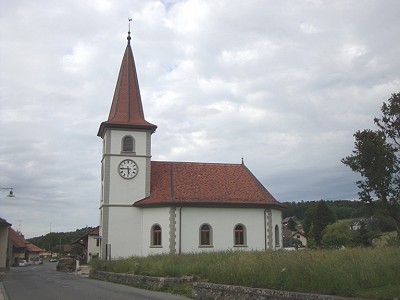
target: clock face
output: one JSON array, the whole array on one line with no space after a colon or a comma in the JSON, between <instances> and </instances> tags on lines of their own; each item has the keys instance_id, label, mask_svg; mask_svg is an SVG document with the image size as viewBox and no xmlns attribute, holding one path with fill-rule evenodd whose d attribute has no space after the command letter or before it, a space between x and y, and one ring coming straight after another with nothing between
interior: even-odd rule
<instances>
[{"instance_id":1,"label":"clock face","mask_svg":"<svg viewBox=\"0 0 400 300\"><path fill-rule=\"evenodd\" d=\"M130 159L126 159L122 161L121 161L118 167L118 171L121 177L125 178L126 179L131 179L135 177L137 175L138 171L138 167L136 163L132 160Z\"/></svg>"}]
</instances>

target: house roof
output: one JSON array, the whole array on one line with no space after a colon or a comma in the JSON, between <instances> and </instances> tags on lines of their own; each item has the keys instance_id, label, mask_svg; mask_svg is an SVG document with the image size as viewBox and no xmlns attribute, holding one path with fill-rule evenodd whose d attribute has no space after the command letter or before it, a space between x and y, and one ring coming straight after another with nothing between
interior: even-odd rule
<instances>
[{"instance_id":1,"label":"house roof","mask_svg":"<svg viewBox=\"0 0 400 300\"><path fill-rule=\"evenodd\" d=\"M10 226L13 225L9 223L4 219L0 217L0 226Z\"/></svg>"},{"instance_id":2,"label":"house roof","mask_svg":"<svg viewBox=\"0 0 400 300\"><path fill-rule=\"evenodd\" d=\"M88 235L99 235L99 226L97 226L97 227L93 229L88 232Z\"/></svg>"},{"instance_id":3,"label":"house roof","mask_svg":"<svg viewBox=\"0 0 400 300\"><path fill-rule=\"evenodd\" d=\"M97 226L97 227L90 230L86 233L77 239L71 242L71 244L81 243L81 240L85 239L86 240L87 240L89 236L93 235L98 236L99 234L99 226Z\"/></svg>"},{"instance_id":4,"label":"house roof","mask_svg":"<svg viewBox=\"0 0 400 300\"><path fill-rule=\"evenodd\" d=\"M129 31L128 36L128 41L121 65L112 103L107 121L101 123L98 133L98 136L103 137L106 129L109 128L125 128L149 130L152 132L156 131L157 126L146 121L144 115L135 63L130 42L131 39Z\"/></svg>"},{"instance_id":5,"label":"house roof","mask_svg":"<svg viewBox=\"0 0 400 300\"><path fill-rule=\"evenodd\" d=\"M298 230L296 231L292 231L289 229L283 229L282 232L283 237L293 237L298 234L302 235L304 238L305 236L304 232Z\"/></svg>"},{"instance_id":6,"label":"house roof","mask_svg":"<svg viewBox=\"0 0 400 300\"><path fill-rule=\"evenodd\" d=\"M151 195L147 198L136 202L134 205L139 207L180 205L181 206L225 206L258 207L273 206L279 208L284 208L255 177L244 164L192 163L194 162L171 162L151 161Z\"/></svg>"},{"instance_id":7,"label":"house roof","mask_svg":"<svg viewBox=\"0 0 400 300\"><path fill-rule=\"evenodd\" d=\"M24 238L22 235L10 227L8 229L8 235L9 243L18 248L26 248L27 253L28 252L44 252L44 250L40 248L26 240Z\"/></svg>"},{"instance_id":8,"label":"house roof","mask_svg":"<svg viewBox=\"0 0 400 300\"><path fill-rule=\"evenodd\" d=\"M26 245L28 242L22 237L20 233L16 232L15 230L10 227L8 229L8 234L9 242L14 246L19 248L26 247Z\"/></svg>"},{"instance_id":9,"label":"house roof","mask_svg":"<svg viewBox=\"0 0 400 300\"><path fill-rule=\"evenodd\" d=\"M282 230L282 233L283 237L292 237L292 231L290 229L286 229L286 228Z\"/></svg>"}]
</instances>

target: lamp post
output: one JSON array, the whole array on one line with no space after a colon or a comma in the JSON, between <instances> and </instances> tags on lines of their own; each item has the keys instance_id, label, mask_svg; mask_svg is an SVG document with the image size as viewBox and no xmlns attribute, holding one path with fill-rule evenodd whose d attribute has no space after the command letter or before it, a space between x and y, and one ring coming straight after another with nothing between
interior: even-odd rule
<instances>
[{"instance_id":1,"label":"lamp post","mask_svg":"<svg viewBox=\"0 0 400 300\"><path fill-rule=\"evenodd\" d=\"M13 188L0 188L0 190L9 190L9 195L8 193L7 197L15 197L14 193L13 192Z\"/></svg>"}]
</instances>

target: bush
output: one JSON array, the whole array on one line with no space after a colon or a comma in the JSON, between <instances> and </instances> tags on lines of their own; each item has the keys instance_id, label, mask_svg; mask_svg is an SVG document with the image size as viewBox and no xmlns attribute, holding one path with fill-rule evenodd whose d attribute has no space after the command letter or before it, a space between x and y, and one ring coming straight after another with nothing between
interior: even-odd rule
<instances>
[{"instance_id":1,"label":"bush","mask_svg":"<svg viewBox=\"0 0 400 300\"><path fill-rule=\"evenodd\" d=\"M319 250L315 251L305 250L300 251L248 252L228 252L170 255L161 255L127 259L109 262L105 261L97 261L92 263L95 270L167 277L168 276L174 277L194 275L197 279L221 284L236 285L301 292L306 292L347 296L356 296L367 293L369 289L374 290L388 286L396 286L400 277L400 249L395 247L388 247L379 249L361 248L341 250Z\"/></svg>"},{"instance_id":2,"label":"bush","mask_svg":"<svg viewBox=\"0 0 400 300\"><path fill-rule=\"evenodd\" d=\"M351 231L347 222L339 222L332 224L328 225L324 230L322 236L322 246L326 248L335 248L337 249L342 247L346 247L351 246L353 233Z\"/></svg>"},{"instance_id":3,"label":"bush","mask_svg":"<svg viewBox=\"0 0 400 300\"><path fill-rule=\"evenodd\" d=\"M58 263L56 268L58 271L67 272L74 272L76 267L76 263L74 258L61 258Z\"/></svg>"}]
</instances>

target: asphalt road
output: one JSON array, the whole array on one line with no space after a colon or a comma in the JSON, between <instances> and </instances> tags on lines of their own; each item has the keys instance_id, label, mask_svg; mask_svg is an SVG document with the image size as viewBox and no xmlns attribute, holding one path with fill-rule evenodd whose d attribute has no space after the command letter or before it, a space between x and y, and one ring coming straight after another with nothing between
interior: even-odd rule
<instances>
[{"instance_id":1,"label":"asphalt road","mask_svg":"<svg viewBox=\"0 0 400 300\"><path fill-rule=\"evenodd\" d=\"M112 300L142 300L183 300L188 298L163 293L144 290L117 284L84 278L78 275L68 274L56 271L56 263L44 263L43 265L39 265L24 267L17 267L6 273L3 283L6 294L9 300L68 300L72 299L81 300L99 300L103 299Z\"/></svg>"}]
</instances>

